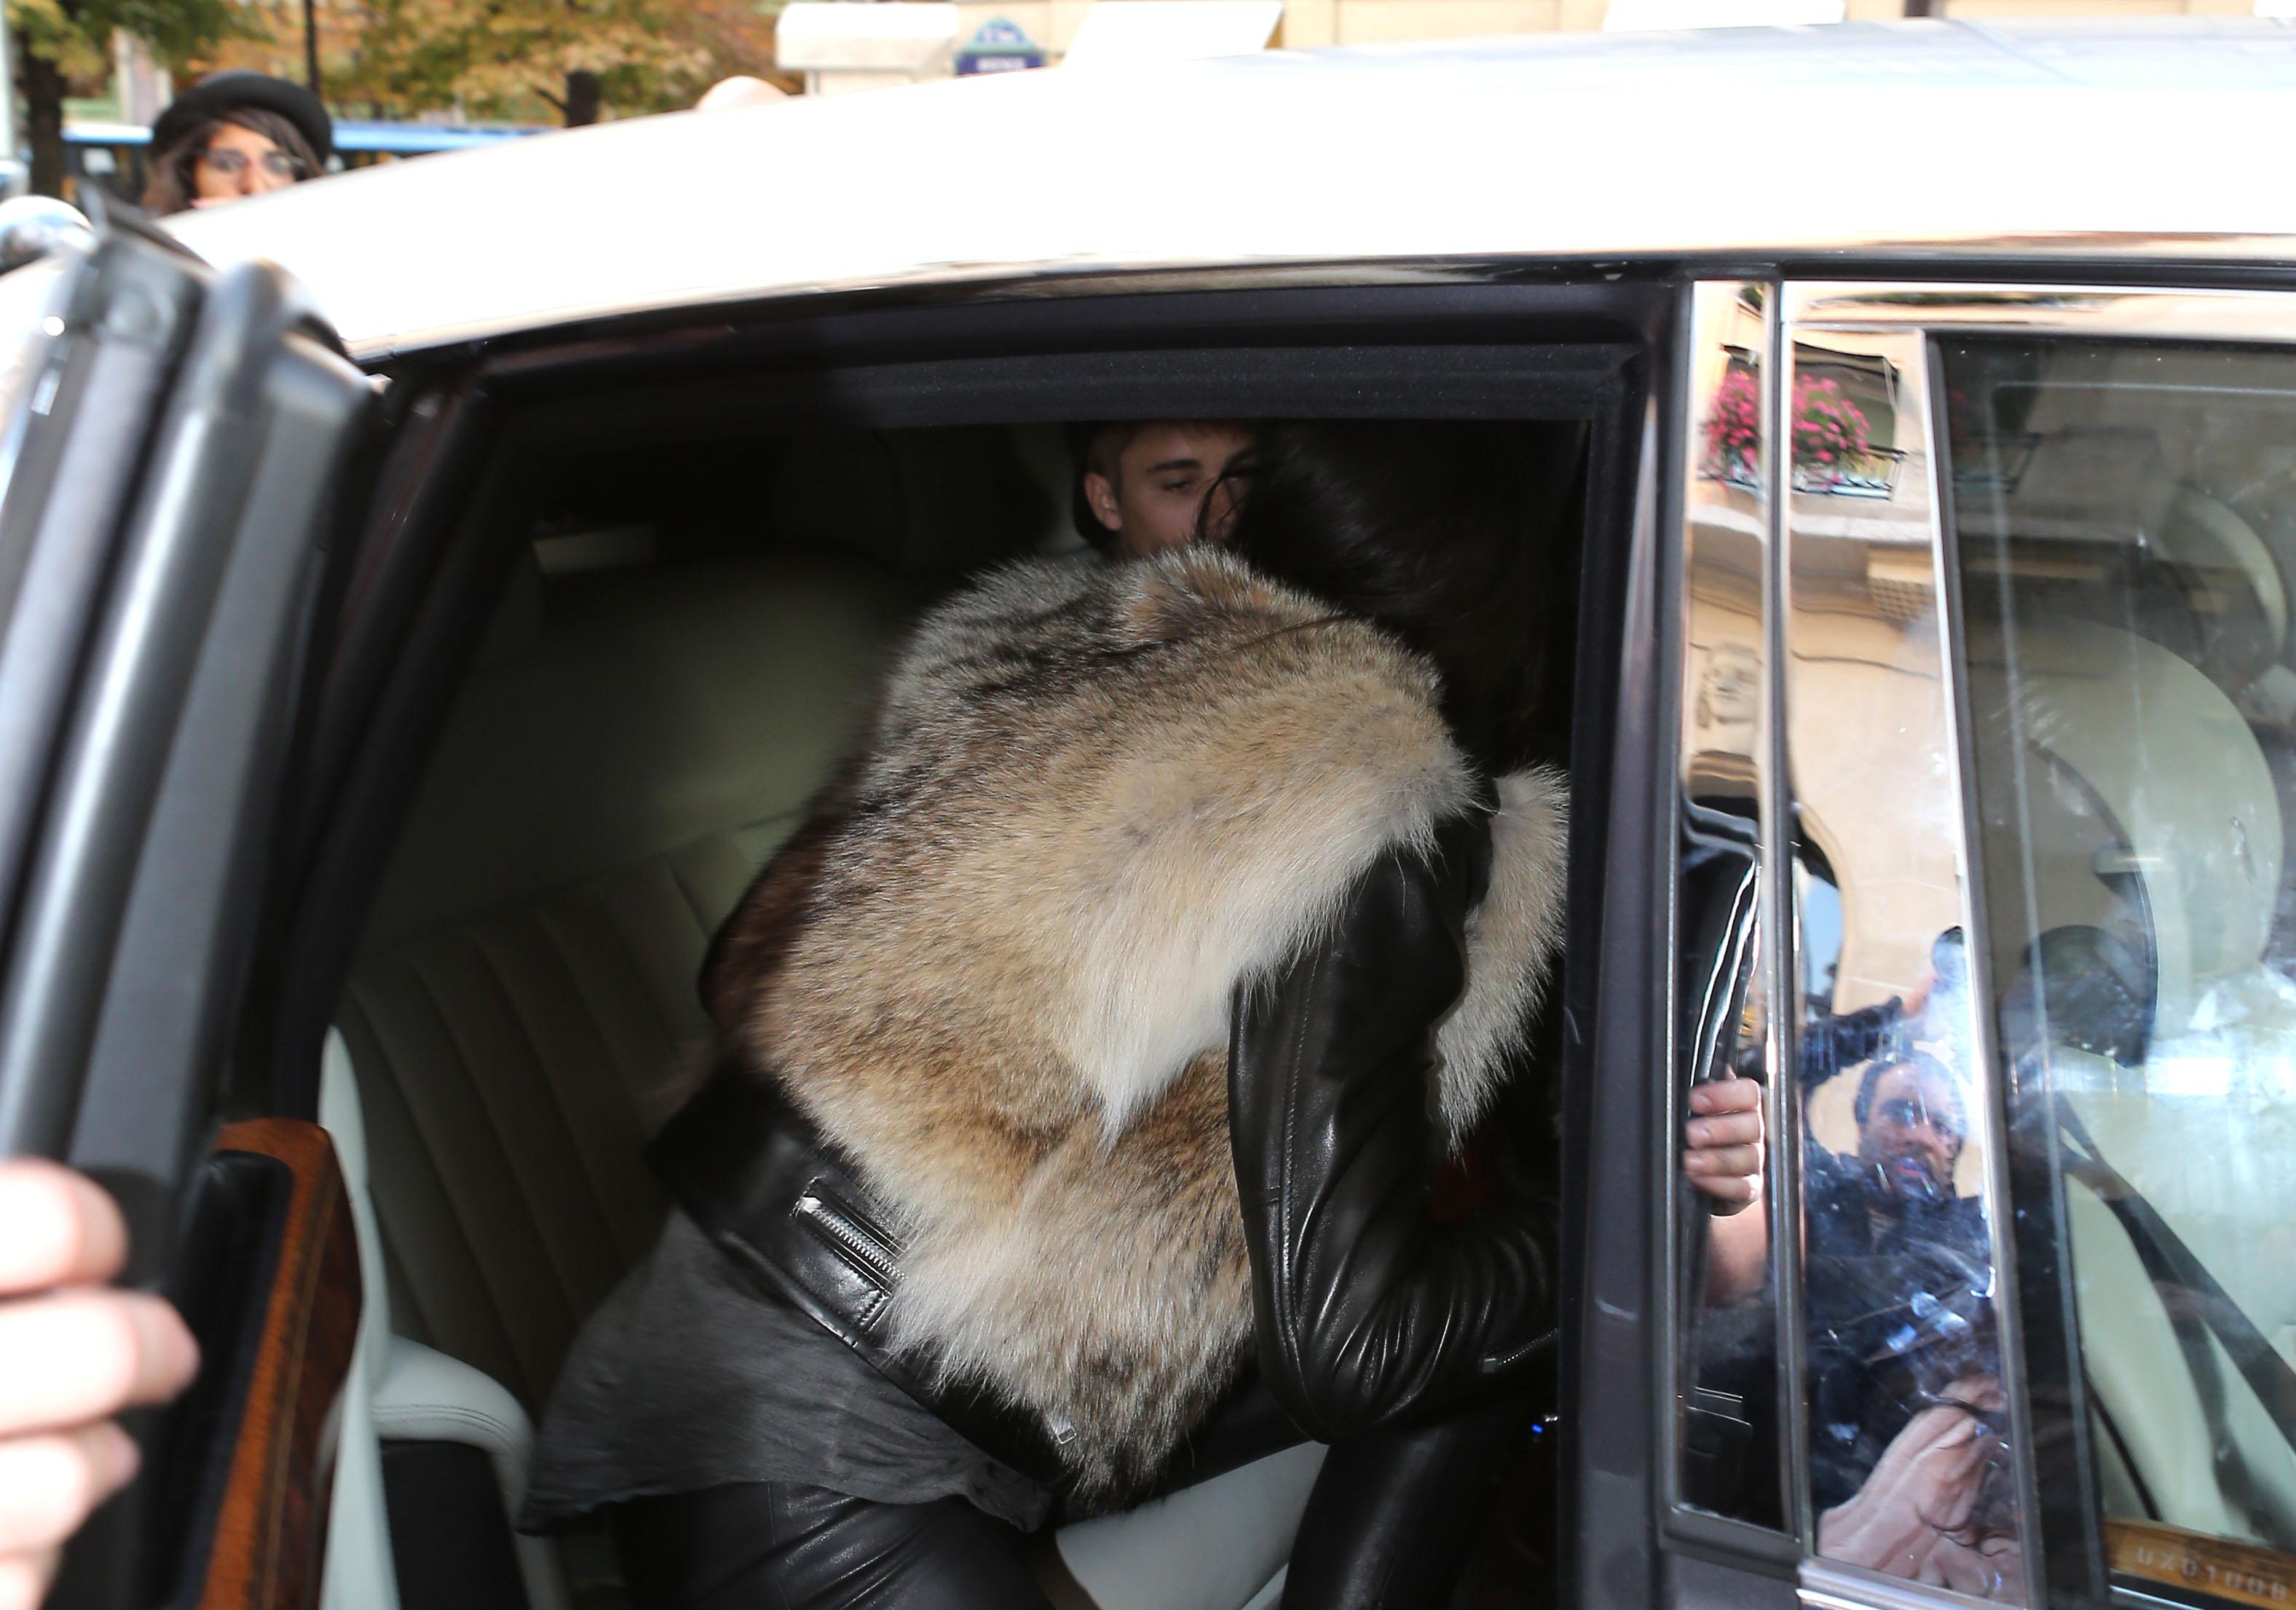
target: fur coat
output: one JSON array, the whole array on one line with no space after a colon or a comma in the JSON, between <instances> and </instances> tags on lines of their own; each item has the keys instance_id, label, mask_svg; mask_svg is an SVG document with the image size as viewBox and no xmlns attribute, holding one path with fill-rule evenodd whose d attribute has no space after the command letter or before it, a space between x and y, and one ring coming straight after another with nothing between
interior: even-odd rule
<instances>
[{"instance_id":1,"label":"fur coat","mask_svg":"<svg viewBox=\"0 0 2296 1610\"><path fill-rule=\"evenodd\" d=\"M1438 713L1434 670L1380 630L1267 581L1218 551L1190 550L1119 568L1028 563L998 572L928 614L893 665L859 753L753 887L723 934L705 986L715 1017L749 1065L774 1075L895 1215L907 1251L889 1316L898 1343L1066 1425L1078 1496L1108 1500L1138 1489L1235 1376L1251 1351L1252 1303L1228 1133L1226 1039L1237 993L1309 943L1374 858L1472 804L1478 784ZM1562 779L1541 770L1501 780L1491 891L1470 921L1468 988L1439 1031L1441 1126L1455 1144L1485 1107L1520 1040L1561 932L1564 839Z\"/></svg>"}]
</instances>

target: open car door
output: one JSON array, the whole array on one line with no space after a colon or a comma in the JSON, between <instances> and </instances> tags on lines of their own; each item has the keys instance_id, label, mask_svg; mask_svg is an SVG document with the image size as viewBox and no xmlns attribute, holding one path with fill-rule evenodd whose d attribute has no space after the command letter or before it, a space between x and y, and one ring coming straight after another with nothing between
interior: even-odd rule
<instances>
[{"instance_id":1,"label":"open car door","mask_svg":"<svg viewBox=\"0 0 2296 1610\"><path fill-rule=\"evenodd\" d=\"M97 1516L69 1553L53 1604L93 1606L291 1605L315 1598L324 1533L332 1415L359 1310L357 1261L332 1154L317 1126L266 1114L261 1094L235 1095L229 1072L234 1029L340 484L360 454L373 391L283 272L261 264L215 272L147 224L112 218L88 254L47 259L0 281L0 1155L54 1156L89 1172L117 1196L131 1229L130 1283L166 1292L184 1310L203 1350L200 1379L177 1406L129 1422L145 1453L139 1480Z\"/></svg>"}]
</instances>

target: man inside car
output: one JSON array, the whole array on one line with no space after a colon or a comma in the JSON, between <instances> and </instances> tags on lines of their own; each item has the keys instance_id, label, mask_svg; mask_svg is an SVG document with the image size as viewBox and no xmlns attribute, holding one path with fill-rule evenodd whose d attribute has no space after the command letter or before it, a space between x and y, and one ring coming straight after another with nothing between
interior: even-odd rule
<instances>
[{"instance_id":1,"label":"man inside car","mask_svg":"<svg viewBox=\"0 0 2296 1610\"><path fill-rule=\"evenodd\" d=\"M1250 426L1233 421L1166 420L1107 423L1083 427L1076 433L1080 463L1074 512L1079 533L1115 558L1140 558L1185 546L1201 535L1219 537L1234 514L1234 501L1219 489L1245 470L1254 438Z\"/></svg>"}]
</instances>

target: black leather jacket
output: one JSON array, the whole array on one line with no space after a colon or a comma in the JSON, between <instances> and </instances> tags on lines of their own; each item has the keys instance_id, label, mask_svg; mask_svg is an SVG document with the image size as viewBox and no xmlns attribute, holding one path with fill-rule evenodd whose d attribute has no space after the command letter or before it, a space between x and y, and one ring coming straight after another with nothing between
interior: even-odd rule
<instances>
[{"instance_id":1,"label":"black leather jacket","mask_svg":"<svg viewBox=\"0 0 2296 1610\"><path fill-rule=\"evenodd\" d=\"M1553 1220L1546 1214L1493 1215L1468 1224L1438 1225L1429 1214L1429 1177L1438 1152L1430 1106L1437 1028L1465 983L1465 918L1489 880L1488 817L1477 812L1445 825L1431 852L1388 855L1357 883L1329 932L1275 979L1239 996L1231 1014L1231 1129L1251 1267L1263 1386L1300 1433L1324 1442L1424 1423L1525 1364L1554 1337ZM648 1154L680 1203L727 1253L998 1458L1048 1481L1059 1463L1040 1426L964 1389L933 1387L907 1370L880 1331L890 1277L867 1266L897 1267L901 1252L863 1187L766 1085L729 1064L658 1136ZM1293 1440L1246 1389L1207 1425L1171 1474L1175 1483L1200 1479ZM803 1228L829 1211L869 1244L855 1253Z\"/></svg>"},{"instance_id":2,"label":"black leather jacket","mask_svg":"<svg viewBox=\"0 0 2296 1610\"><path fill-rule=\"evenodd\" d=\"M1271 983L1240 994L1231 1015L1231 1130L1252 1271L1261 1377L1300 1428L1324 1442L1429 1418L1520 1371L1555 1335L1554 1221L1543 1211L1508 1212L1456 1225L1438 1223L1430 1214L1429 1173L1439 1150L1431 1104L1438 1026L1465 985L1465 919L1489 881L1489 818L1479 811L1446 823L1431 852L1390 853L1359 881L1326 939L1309 947Z\"/></svg>"}]
</instances>

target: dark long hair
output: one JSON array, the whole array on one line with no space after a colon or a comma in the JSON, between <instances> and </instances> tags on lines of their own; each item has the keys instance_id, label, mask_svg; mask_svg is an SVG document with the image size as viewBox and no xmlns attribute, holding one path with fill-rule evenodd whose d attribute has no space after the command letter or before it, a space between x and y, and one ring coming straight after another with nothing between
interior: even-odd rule
<instances>
[{"instance_id":1,"label":"dark long hair","mask_svg":"<svg viewBox=\"0 0 2296 1610\"><path fill-rule=\"evenodd\" d=\"M321 168L316 153L300 130L283 115L254 106L231 107L218 116L194 123L182 137L166 149L152 154L144 204L147 210L162 216L189 209L197 194L195 171L200 157L218 128L228 123L263 136L300 165L303 178L316 177Z\"/></svg>"},{"instance_id":2,"label":"dark long hair","mask_svg":"<svg viewBox=\"0 0 2296 1610\"><path fill-rule=\"evenodd\" d=\"M1471 759L1502 774L1536 759L1557 758L1569 670L1554 630L1563 618L1557 587L1561 516L1577 486L1578 434L1568 429L1479 423L1275 423L1260 432L1240 513L1226 545L1263 572L1379 623L1434 661L1444 684L1446 717Z\"/></svg>"}]
</instances>

